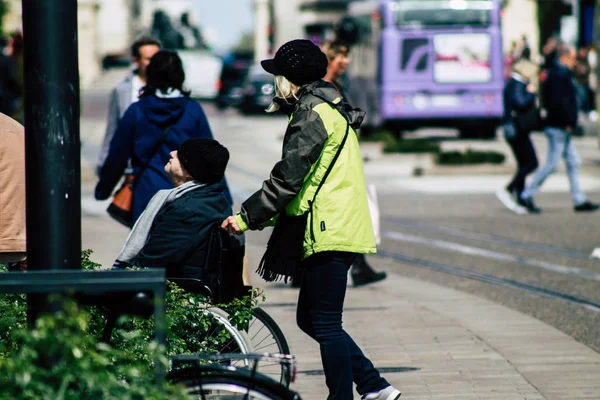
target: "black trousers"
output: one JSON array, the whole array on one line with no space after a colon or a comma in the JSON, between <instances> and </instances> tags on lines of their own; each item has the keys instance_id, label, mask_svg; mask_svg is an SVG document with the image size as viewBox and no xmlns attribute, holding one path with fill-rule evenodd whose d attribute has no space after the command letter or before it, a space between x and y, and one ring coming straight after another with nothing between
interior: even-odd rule
<instances>
[{"instance_id":1,"label":"black trousers","mask_svg":"<svg viewBox=\"0 0 600 400\"><path fill-rule=\"evenodd\" d=\"M507 140L517 161L518 168L512 180L507 187L507 190L520 194L524 189L527 175L534 171L538 166L537 156L529 134L518 133L514 138Z\"/></svg>"}]
</instances>

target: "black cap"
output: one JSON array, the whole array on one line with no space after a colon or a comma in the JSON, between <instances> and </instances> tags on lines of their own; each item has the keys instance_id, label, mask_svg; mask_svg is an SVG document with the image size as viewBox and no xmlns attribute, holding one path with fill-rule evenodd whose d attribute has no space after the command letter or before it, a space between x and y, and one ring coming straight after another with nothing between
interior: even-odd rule
<instances>
[{"instance_id":1,"label":"black cap","mask_svg":"<svg viewBox=\"0 0 600 400\"><path fill-rule=\"evenodd\" d=\"M282 75L291 82L300 86L321 79L326 75L328 63L327 58L320 48L309 40L303 39L296 39L283 44L276 53L273 59L263 60L261 64L264 70L274 75Z\"/></svg>"},{"instance_id":2,"label":"black cap","mask_svg":"<svg viewBox=\"0 0 600 400\"><path fill-rule=\"evenodd\" d=\"M190 175L197 181L201 183L210 184L219 182L223 178L229 158L229 151L216 140L203 138L194 138L186 141L178 147L177 156L181 164Z\"/></svg>"}]
</instances>

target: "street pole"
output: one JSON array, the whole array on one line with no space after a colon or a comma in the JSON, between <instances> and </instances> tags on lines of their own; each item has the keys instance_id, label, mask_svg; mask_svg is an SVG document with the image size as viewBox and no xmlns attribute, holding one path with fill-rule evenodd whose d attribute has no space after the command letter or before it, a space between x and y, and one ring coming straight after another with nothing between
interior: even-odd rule
<instances>
[{"instance_id":1,"label":"street pole","mask_svg":"<svg viewBox=\"0 0 600 400\"><path fill-rule=\"evenodd\" d=\"M595 15L595 20L596 24L595 29L595 35L594 39L596 58L599 50L600 40L600 28L597 21L600 21L600 0L596 0ZM596 74L596 87L594 88L595 92L596 100L596 106L599 116L600 114L600 63L597 59L594 73ZM599 146L600 146L600 122L597 125Z\"/></svg>"},{"instance_id":2,"label":"street pole","mask_svg":"<svg viewBox=\"0 0 600 400\"><path fill-rule=\"evenodd\" d=\"M254 0L255 20L255 36L254 40L255 62L257 63L268 57L269 42L268 38L269 20L269 0Z\"/></svg>"},{"instance_id":3,"label":"street pole","mask_svg":"<svg viewBox=\"0 0 600 400\"><path fill-rule=\"evenodd\" d=\"M44 270L81 269L81 230L80 135L79 127L80 107L77 28L77 0L22 0L23 11L25 110L27 245L28 270ZM32 322L47 303L44 296L29 296L29 318Z\"/></svg>"}]
</instances>

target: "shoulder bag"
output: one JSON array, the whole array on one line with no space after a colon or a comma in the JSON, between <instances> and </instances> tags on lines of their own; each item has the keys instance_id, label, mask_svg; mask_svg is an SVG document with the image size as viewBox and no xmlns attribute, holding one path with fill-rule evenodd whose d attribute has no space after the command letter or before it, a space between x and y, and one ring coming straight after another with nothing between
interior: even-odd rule
<instances>
[{"instance_id":1,"label":"shoulder bag","mask_svg":"<svg viewBox=\"0 0 600 400\"><path fill-rule=\"evenodd\" d=\"M349 133L349 123L347 123L346 132L344 138L339 147L338 150L321 181L313 197L312 201L309 201L309 209L303 214L296 216L287 216L284 209L279 215L273 231L268 242L267 247L256 272L267 282L275 281L281 279L286 283L293 277L301 266L304 251L303 248L304 238L308 223L308 219L312 212L314 203L319 192L325 181L332 170L343 148ZM311 220L309 228L312 236L313 228L311 218Z\"/></svg>"},{"instance_id":2,"label":"shoulder bag","mask_svg":"<svg viewBox=\"0 0 600 400\"><path fill-rule=\"evenodd\" d=\"M147 161L143 166L137 175L132 174L128 175L125 175L123 184L114 194L113 200L107 209L108 214L114 219L124 225L130 228L132 227L134 223L132 215L132 210L133 192L136 184L140 177L148 166L153 157L155 156L169 131L171 126L165 128L161 137L154 146Z\"/></svg>"}]
</instances>

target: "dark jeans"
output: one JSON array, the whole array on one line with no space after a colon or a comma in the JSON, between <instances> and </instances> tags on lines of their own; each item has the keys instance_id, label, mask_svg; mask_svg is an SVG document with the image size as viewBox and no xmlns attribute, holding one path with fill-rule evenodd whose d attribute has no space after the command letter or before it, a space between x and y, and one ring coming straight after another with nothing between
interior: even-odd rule
<instances>
[{"instance_id":1,"label":"dark jeans","mask_svg":"<svg viewBox=\"0 0 600 400\"><path fill-rule=\"evenodd\" d=\"M311 256L304 261L304 274L299 295L297 311L297 324L302 330L319 343L326 382L330 392L328 399L333 400L347 400L353 398L353 382L357 384L357 390L360 395L381 390L390 385L385 379L381 378L379 373L348 334L342 329L342 315L347 283L347 277L348 271L354 260L356 254L341 252L323 252Z\"/></svg>"},{"instance_id":2,"label":"dark jeans","mask_svg":"<svg viewBox=\"0 0 600 400\"><path fill-rule=\"evenodd\" d=\"M513 179L507 187L510 192L516 191L519 196L524 189L527 175L534 171L538 166L538 162L534 147L531 141L529 134L518 133L514 138L507 140L514 154L517 161L518 167L517 171Z\"/></svg>"}]
</instances>

